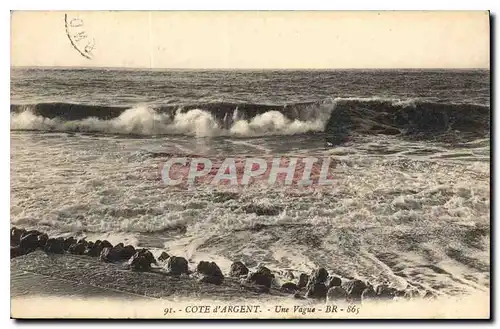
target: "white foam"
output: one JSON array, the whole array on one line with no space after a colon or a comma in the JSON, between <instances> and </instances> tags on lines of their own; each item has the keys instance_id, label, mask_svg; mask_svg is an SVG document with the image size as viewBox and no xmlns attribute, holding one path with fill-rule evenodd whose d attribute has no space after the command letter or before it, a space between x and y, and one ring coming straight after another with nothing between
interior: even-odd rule
<instances>
[{"instance_id":1,"label":"white foam","mask_svg":"<svg viewBox=\"0 0 500 329\"><path fill-rule=\"evenodd\" d=\"M186 111L177 110L173 117L164 113L160 113L148 106L138 106L127 110L115 119L103 120L93 117L80 120L65 121L58 119L51 119L36 115L29 110L11 114L11 130L72 131L97 132L119 134L153 135L168 134L182 134L190 136L204 137L225 135L246 136L287 135L324 130L334 104L318 105L312 113L313 119L304 121L298 120L291 120L278 111L269 111L254 117L248 120L244 120L236 108L230 119L227 114L221 126L210 112L199 109L194 109Z\"/></svg>"}]
</instances>

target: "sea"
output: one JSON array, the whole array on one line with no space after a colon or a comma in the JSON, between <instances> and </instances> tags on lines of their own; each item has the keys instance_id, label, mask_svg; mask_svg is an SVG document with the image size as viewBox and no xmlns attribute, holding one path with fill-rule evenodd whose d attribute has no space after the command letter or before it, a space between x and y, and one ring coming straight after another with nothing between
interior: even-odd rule
<instances>
[{"instance_id":1,"label":"sea","mask_svg":"<svg viewBox=\"0 0 500 329\"><path fill-rule=\"evenodd\" d=\"M226 273L233 261L243 261L250 269L262 264L279 273L299 274L320 267L343 278L359 278L375 283L386 283L401 289L409 287L436 295L451 296L490 291L490 70L146 70L107 68L11 68L10 122L11 152L10 226L38 229L54 236L102 239L148 248L157 256L163 251L188 259L192 268L200 260L215 261ZM335 163L332 186L292 187L278 184L237 186L230 190L206 184L184 188L166 185L161 176L162 165L172 156L194 156L218 159L229 157L328 157Z\"/></svg>"}]
</instances>

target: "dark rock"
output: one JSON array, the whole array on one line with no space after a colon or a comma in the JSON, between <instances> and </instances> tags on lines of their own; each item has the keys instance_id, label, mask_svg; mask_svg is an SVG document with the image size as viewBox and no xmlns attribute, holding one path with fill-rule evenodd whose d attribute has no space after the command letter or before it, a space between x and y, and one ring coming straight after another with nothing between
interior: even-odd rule
<instances>
[{"instance_id":1,"label":"dark rock","mask_svg":"<svg viewBox=\"0 0 500 329\"><path fill-rule=\"evenodd\" d=\"M241 262L239 261L235 262L231 265L229 276L233 277L246 276L249 272L248 268Z\"/></svg>"},{"instance_id":2,"label":"dark rock","mask_svg":"<svg viewBox=\"0 0 500 329\"><path fill-rule=\"evenodd\" d=\"M45 246L47 241L49 238L47 234L43 233L43 234L38 235L38 243L39 247L43 247Z\"/></svg>"},{"instance_id":3,"label":"dark rock","mask_svg":"<svg viewBox=\"0 0 500 329\"><path fill-rule=\"evenodd\" d=\"M341 278L334 276L330 276L327 281L327 287L330 288L337 286L341 286L342 282Z\"/></svg>"},{"instance_id":4,"label":"dark rock","mask_svg":"<svg viewBox=\"0 0 500 329\"><path fill-rule=\"evenodd\" d=\"M361 300L363 301L371 299L377 299L377 294L375 290L374 290L372 286L368 286L368 287L364 289L361 296Z\"/></svg>"},{"instance_id":5,"label":"dark rock","mask_svg":"<svg viewBox=\"0 0 500 329\"><path fill-rule=\"evenodd\" d=\"M222 272L218 266L215 262L211 262L201 261L197 266L196 271L201 274L208 276L215 276L219 277L224 278Z\"/></svg>"},{"instance_id":6,"label":"dark rock","mask_svg":"<svg viewBox=\"0 0 500 329\"><path fill-rule=\"evenodd\" d=\"M53 253L62 254L64 253L64 241L62 241L59 239L49 238L51 239L48 239L45 245L44 250L49 253Z\"/></svg>"},{"instance_id":7,"label":"dark rock","mask_svg":"<svg viewBox=\"0 0 500 329\"><path fill-rule=\"evenodd\" d=\"M113 246L109 241L105 240L103 240L100 244L100 247L101 245L102 249L107 248L113 248Z\"/></svg>"},{"instance_id":8,"label":"dark rock","mask_svg":"<svg viewBox=\"0 0 500 329\"><path fill-rule=\"evenodd\" d=\"M298 286L299 289L306 287L307 284L309 280L309 275L305 274L306 273L301 273L299 277Z\"/></svg>"},{"instance_id":9,"label":"dark rock","mask_svg":"<svg viewBox=\"0 0 500 329\"><path fill-rule=\"evenodd\" d=\"M24 229L19 229L15 227L14 227L12 228L11 229L11 246L18 246L20 242L21 238L21 236L27 231Z\"/></svg>"},{"instance_id":10,"label":"dark rock","mask_svg":"<svg viewBox=\"0 0 500 329\"><path fill-rule=\"evenodd\" d=\"M254 272L249 274L247 278L247 281L252 283L255 284L264 286L270 288L274 277L271 272L267 267L263 266L259 266L257 270Z\"/></svg>"},{"instance_id":11,"label":"dark rock","mask_svg":"<svg viewBox=\"0 0 500 329\"><path fill-rule=\"evenodd\" d=\"M73 237L69 237L65 239L64 240L64 250L68 251L71 246L77 243L76 239Z\"/></svg>"},{"instance_id":12,"label":"dark rock","mask_svg":"<svg viewBox=\"0 0 500 329\"><path fill-rule=\"evenodd\" d=\"M124 247L119 251L119 256L118 256L120 260L128 260L136 254L136 251L134 247L130 245L128 245ZM147 260L150 261L150 259Z\"/></svg>"},{"instance_id":13,"label":"dark rock","mask_svg":"<svg viewBox=\"0 0 500 329\"><path fill-rule=\"evenodd\" d=\"M10 257L11 259L25 254L24 250L20 247L16 246L18 247L11 247L10 250Z\"/></svg>"},{"instance_id":14,"label":"dark rock","mask_svg":"<svg viewBox=\"0 0 500 329\"><path fill-rule=\"evenodd\" d=\"M129 268L135 271L149 271L151 268L151 264L153 263L150 256L149 257L150 251L144 249L137 252L128 260L128 264Z\"/></svg>"},{"instance_id":15,"label":"dark rock","mask_svg":"<svg viewBox=\"0 0 500 329\"><path fill-rule=\"evenodd\" d=\"M24 231L21 235L21 239L26 236L30 235L34 235L37 236L43 233L39 232L41 231L35 230L32 230L28 231Z\"/></svg>"},{"instance_id":16,"label":"dark rock","mask_svg":"<svg viewBox=\"0 0 500 329\"><path fill-rule=\"evenodd\" d=\"M27 253L35 250L39 245L38 234L34 233L31 233L27 234L23 234L23 235L20 241L19 246Z\"/></svg>"},{"instance_id":17,"label":"dark rock","mask_svg":"<svg viewBox=\"0 0 500 329\"><path fill-rule=\"evenodd\" d=\"M328 277L328 272L323 268L318 268L320 269L313 270L310 276L309 281L309 282L320 283L325 283Z\"/></svg>"},{"instance_id":18,"label":"dark rock","mask_svg":"<svg viewBox=\"0 0 500 329\"><path fill-rule=\"evenodd\" d=\"M159 257L158 260L163 262L167 260L170 256L169 254L163 251Z\"/></svg>"},{"instance_id":19,"label":"dark rock","mask_svg":"<svg viewBox=\"0 0 500 329\"><path fill-rule=\"evenodd\" d=\"M76 242L79 243L84 243L86 245L87 244L86 237L80 239Z\"/></svg>"},{"instance_id":20,"label":"dark rock","mask_svg":"<svg viewBox=\"0 0 500 329\"><path fill-rule=\"evenodd\" d=\"M117 257L112 253L112 248L108 247L104 247L106 248L103 248L99 256L101 261L106 262L112 262L116 261Z\"/></svg>"},{"instance_id":21,"label":"dark rock","mask_svg":"<svg viewBox=\"0 0 500 329\"><path fill-rule=\"evenodd\" d=\"M78 255L84 255L85 252L87 248L87 246L85 242L77 242L77 243L70 246L68 251L73 254Z\"/></svg>"},{"instance_id":22,"label":"dark rock","mask_svg":"<svg viewBox=\"0 0 500 329\"><path fill-rule=\"evenodd\" d=\"M114 246L114 248L119 249L124 248L124 244L122 243L118 243L118 244Z\"/></svg>"},{"instance_id":23,"label":"dark rock","mask_svg":"<svg viewBox=\"0 0 500 329\"><path fill-rule=\"evenodd\" d=\"M367 288L367 286L363 281L355 279L353 279L342 283L342 288L347 292L348 298L348 299L355 300L361 300L361 296L363 291Z\"/></svg>"},{"instance_id":24,"label":"dark rock","mask_svg":"<svg viewBox=\"0 0 500 329\"><path fill-rule=\"evenodd\" d=\"M327 293L328 289L325 283L328 277L328 272L323 268L318 268L320 269L313 270L307 284L306 289L306 297L311 298L317 299L321 299L326 298Z\"/></svg>"},{"instance_id":25,"label":"dark rock","mask_svg":"<svg viewBox=\"0 0 500 329\"><path fill-rule=\"evenodd\" d=\"M340 286L334 286L329 289L328 288L327 296L327 300L328 302L335 301L345 301L347 297L347 292Z\"/></svg>"},{"instance_id":26,"label":"dark rock","mask_svg":"<svg viewBox=\"0 0 500 329\"><path fill-rule=\"evenodd\" d=\"M395 295L396 295L397 289L390 287L389 286L385 284L380 284L382 285L377 286L376 292L378 300L379 299L385 299L389 300L394 299Z\"/></svg>"},{"instance_id":27,"label":"dark rock","mask_svg":"<svg viewBox=\"0 0 500 329\"><path fill-rule=\"evenodd\" d=\"M156 259L155 260L154 256L150 251L146 249L142 249L142 251L144 254L147 260L152 264L158 265Z\"/></svg>"},{"instance_id":28,"label":"dark rock","mask_svg":"<svg viewBox=\"0 0 500 329\"><path fill-rule=\"evenodd\" d=\"M285 282L281 287L281 291L289 293L293 293L298 290L298 288L296 284L291 282Z\"/></svg>"},{"instance_id":29,"label":"dark rock","mask_svg":"<svg viewBox=\"0 0 500 329\"><path fill-rule=\"evenodd\" d=\"M318 299L322 299L326 298L328 290L328 289L324 283L315 283L310 281L306 288L307 289L306 296L308 298Z\"/></svg>"},{"instance_id":30,"label":"dark rock","mask_svg":"<svg viewBox=\"0 0 500 329\"><path fill-rule=\"evenodd\" d=\"M166 268L167 272L171 274L178 275L185 273L188 273L188 263L186 259L182 257L171 256L167 261Z\"/></svg>"},{"instance_id":31,"label":"dark rock","mask_svg":"<svg viewBox=\"0 0 500 329\"><path fill-rule=\"evenodd\" d=\"M101 242L102 241L98 240L96 242L92 244L90 243L87 244L87 248L84 253L86 255L92 257L99 257L101 253L103 248L102 247Z\"/></svg>"}]
</instances>

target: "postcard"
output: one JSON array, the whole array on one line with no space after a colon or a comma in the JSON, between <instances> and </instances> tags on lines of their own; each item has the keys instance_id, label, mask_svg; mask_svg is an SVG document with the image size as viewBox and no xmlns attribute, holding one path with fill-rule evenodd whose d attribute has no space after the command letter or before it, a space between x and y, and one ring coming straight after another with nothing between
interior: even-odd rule
<instances>
[{"instance_id":1,"label":"postcard","mask_svg":"<svg viewBox=\"0 0 500 329\"><path fill-rule=\"evenodd\" d=\"M12 11L11 16L10 194L11 318L271 319L490 319L490 133L490 12L482 11Z\"/></svg>"}]
</instances>

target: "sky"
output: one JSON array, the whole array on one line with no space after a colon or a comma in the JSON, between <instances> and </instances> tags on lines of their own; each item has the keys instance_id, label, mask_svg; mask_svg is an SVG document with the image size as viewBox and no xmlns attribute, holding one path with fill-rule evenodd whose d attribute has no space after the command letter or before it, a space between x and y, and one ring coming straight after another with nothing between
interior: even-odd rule
<instances>
[{"instance_id":1,"label":"sky","mask_svg":"<svg viewBox=\"0 0 500 329\"><path fill-rule=\"evenodd\" d=\"M489 13L484 11L439 12L351 11L194 11L104 11L70 12L54 11L46 12L16 11L11 13L11 66L117 67L138 68L257 69L418 68L489 68Z\"/></svg>"}]
</instances>

